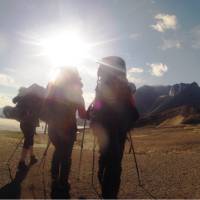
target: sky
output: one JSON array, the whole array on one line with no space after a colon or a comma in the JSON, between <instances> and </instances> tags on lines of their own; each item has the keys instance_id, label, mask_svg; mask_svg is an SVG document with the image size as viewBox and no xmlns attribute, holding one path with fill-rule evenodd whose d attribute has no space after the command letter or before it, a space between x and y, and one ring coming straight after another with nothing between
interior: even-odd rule
<instances>
[{"instance_id":1,"label":"sky","mask_svg":"<svg viewBox=\"0 0 200 200\"><path fill-rule=\"evenodd\" d=\"M85 57L77 64L74 62L80 73L84 86L84 95L87 106L93 98L97 79L96 72L99 65L94 61L110 55L121 56L126 62L128 79L136 84L137 88L143 85L169 85L182 82L189 83L195 81L200 85L200 68L199 64L200 50L200 0L85 0L0 0L0 107L11 104L11 100L17 93L19 86L28 86L35 83L46 86L52 73L60 65L55 54L59 57L67 52L66 48L62 49L53 49L44 48L42 41L50 40L57 35L67 35L68 32L78 33L90 47L87 53L89 57ZM75 51L82 53L86 50L81 47ZM64 44L73 40L69 38ZM51 50L51 54L46 53Z\"/></svg>"}]
</instances>

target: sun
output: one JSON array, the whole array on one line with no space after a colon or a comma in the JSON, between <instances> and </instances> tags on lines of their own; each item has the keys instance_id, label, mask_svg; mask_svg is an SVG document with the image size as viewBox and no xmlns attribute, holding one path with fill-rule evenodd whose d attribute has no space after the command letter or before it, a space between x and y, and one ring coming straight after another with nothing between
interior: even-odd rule
<instances>
[{"instance_id":1,"label":"sun","mask_svg":"<svg viewBox=\"0 0 200 200\"><path fill-rule=\"evenodd\" d=\"M63 32L57 33L46 38L41 40L40 43L41 50L41 54L47 57L50 62L55 66L73 65L77 65L79 64L85 59L90 56L89 55L90 45L85 41L83 37L76 32L70 31L67 31Z\"/></svg>"}]
</instances>

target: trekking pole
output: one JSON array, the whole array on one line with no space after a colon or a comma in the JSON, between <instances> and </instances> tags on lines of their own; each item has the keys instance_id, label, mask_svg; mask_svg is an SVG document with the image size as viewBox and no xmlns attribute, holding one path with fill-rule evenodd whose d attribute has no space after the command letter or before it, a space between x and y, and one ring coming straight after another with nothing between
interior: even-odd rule
<instances>
[{"instance_id":1,"label":"trekking pole","mask_svg":"<svg viewBox=\"0 0 200 200\"><path fill-rule=\"evenodd\" d=\"M135 162L137 175L138 181L139 186L142 186L140 175L137 161L135 152L133 143L130 131L128 134L129 135L130 143L133 154L134 160Z\"/></svg>"},{"instance_id":2,"label":"trekking pole","mask_svg":"<svg viewBox=\"0 0 200 200\"><path fill-rule=\"evenodd\" d=\"M133 143L131 135L131 132L129 132L128 134L129 136L130 148L130 150L131 148L130 153L132 150L133 154L136 167L138 182L139 187L141 187L147 195L148 195L153 199L158 199L150 193L144 186L141 181L141 179L138 166L135 152Z\"/></svg>"},{"instance_id":3,"label":"trekking pole","mask_svg":"<svg viewBox=\"0 0 200 200\"><path fill-rule=\"evenodd\" d=\"M50 139L48 137L48 142L43 154L39 165L40 167L43 163L43 169L44 167L45 161L48 150L51 143Z\"/></svg>"},{"instance_id":4,"label":"trekking pole","mask_svg":"<svg viewBox=\"0 0 200 200\"><path fill-rule=\"evenodd\" d=\"M94 135L93 138L94 136L93 143L93 154L92 158L93 156L92 164L92 168L91 181L91 185L95 193L98 197L100 199L102 199L101 195L100 195L95 187L94 182L94 177L95 163L95 155L96 143L96 139Z\"/></svg>"},{"instance_id":5,"label":"trekking pole","mask_svg":"<svg viewBox=\"0 0 200 200\"><path fill-rule=\"evenodd\" d=\"M20 141L17 143L15 148L11 154L7 162L8 163L11 161L14 155L21 144L24 138L25 137L20 138Z\"/></svg>"},{"instance_id":6,"label":"trekking pole","mask_svg":"<svg viewBox=\"0 0 200 200\"><path fill-rule=\"evenodd\" d=\"M25 137L20 138L20 141L17 143L15 148L8 159L6 164L8 168L10 179L13 180L12 173L10 166L10 162L15 154L20 145L21 145L24 138Z\"/></svg>"},{"instance_id":7,"label":"trekking pole","mask_svg":"<svg viewBox=\"0 0 200 200\"><path fill-rule=\"evenodd\" d=\"M42 181L43 187L44 199L47 199L46 182L45 177L45 169L46 157L48 149L50 145L50 139L48 142L47 149L46 147L45 151L43 155L44 159L43 158L42 172Z\"/></svg>"},{"instance_id":8,"label":"trekking pole","mask_svg":"<svg viewBox=\"0 0 200 200\"><path fill-rule=\"evenodd\" d=\"M84 123L83 132L81 142L80 157L79 158L78 171L77 180L80 180L80 172L81 168L82 156L84 141L85 133L86 125L86 121L87 121L85 118Z\"/></svg>"},{"instance_id":9,"label":"trekking pole","mask_svg":"<svg viewBox=\"0 0 200 200\"><path fill-rule=\"evenodd\" d=\"M44 199L47 199L46 182L45 177L45 170L44 170L45 168L46 158L49 147L51 143L50 139L49 138L48 136L48 141L47 145L45 149L39 165L39 169L42 165L42 181L43 187ZM46 134L47 126L47 122L45 125L44 134Z\"/></svg>"},{"instance_id":10,"label":"trekking pole","mask_svg":"<svg viewBox=\"0 0 200 200\"><path fill-rule=\"evenodd\" d=\"M93 144L93 154L92 158L93 156L92 164L92 168L91 181L92 186L94 187L94 175L95 161L95 148L96 146L95 141L95 137L94 135Z\"/></svg>"},{"instance_id":11,"label":"trekking pole","mask_svg":"<svg viewBox=\"0 0 200 200\"><path fill-rule=\"evenodd\" d=\"M48 136L48 142L43 154L41 159L39 167L41 167L42 163L43 164L43 168L44 170L45 161L48 150L51 143L50 139L49 138ZM47 122L45 125L44 134L45 135L47 130L48 124L47 126Z\"/></svg>"}]
</instances>

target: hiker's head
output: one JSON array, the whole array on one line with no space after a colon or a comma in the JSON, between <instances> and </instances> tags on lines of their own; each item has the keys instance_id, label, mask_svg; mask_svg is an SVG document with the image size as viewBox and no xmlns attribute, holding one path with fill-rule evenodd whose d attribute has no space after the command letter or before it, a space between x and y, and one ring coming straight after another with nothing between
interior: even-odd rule
<instances>
[{"instance_id":1,"label":"hiker's head","mask_svg":"<svg viewBox=\"0 0 200 200\"><path fill-rule=\"evenodd\" d=\"M79 103L79 102L82 97L82 93L83 93L82 89L83 85L77 69L74 67L66 66L68 67L61 67L59 71L54 82L50 82L48 88L48 95L55 95L58 100L68 100L71 102Z\"/></svg>"},{"instance_id":2,"label":"hiker's head","mask_svg":"<svg viewBox=\"0 0 200 200\"><path fill-rule=\"evenodd\" d=\"M124 60L120 57L114 56L108 56L110 57L105 57L100 61L99 62L99 68L97 74L101 79L106 79L112 77L125 78L126 76L126 64Z\"/></svg>"},{"instance_id":3,"label":"hiker's head","mask_svg":"<svg viewBox=\"0 0 200 200\"><path fill-rule=\"evenodd\" d=\"M26 87L20 87L18 91L19 95L22 96L26 93L27 89Z\"/></svg>"},{"instance_id":4,"label":"hiker's head","mask_svg":"<svg viewBox=\"0 0 200 200\"><path fill-rule=\"evenodd\" d=\"M81 79L79 75L78 71L75 67L67 66L68 67L64 67L60 68L56 78L54 82L54 84L60 86L73 85L79 87L83 88L81 87L83 86L81 80Z\"/></svg>"}]
</instances>

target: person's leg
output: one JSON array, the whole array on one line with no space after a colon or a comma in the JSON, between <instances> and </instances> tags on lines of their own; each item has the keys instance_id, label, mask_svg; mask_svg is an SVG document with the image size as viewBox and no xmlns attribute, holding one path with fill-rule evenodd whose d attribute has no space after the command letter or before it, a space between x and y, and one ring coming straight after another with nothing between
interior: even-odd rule
<instances>
[{"instance_id":1,"label":"person's leg","mask_svg":"<svg viewBox=\"0 0 200 200\"><path fill-rule=\"evenodd\" d=\"M98 177L100 185L101 185L102 195L103 198L107 198L109 196L108 191L109 191L107 183L108 177L107 171L108 173L108 165L110 161L110 154L109 156L110 150L110 138L108 136L109 134L108 129L107 131L103 132L107 134L107 139L106 144L102 139L100 134L97 135L99 146L99 162Z\"/></svg>"},{"instance_id":2,"label":"person's leg","mask_svg":"<svg viewBox=\"0 0 200 200\"><path fill-rule=\"evenodd\" d=\"M98 172L98 176L99 182L102 188L102 185L104 177L104 173L106 165L107 157L106 158L106 153L101 151L100 152L98 164L99 164Z\"/></svg>"},{"instance_id":3,"label":"person's leg","mask_svg":"<svg viewBox=\"0 0 200 200\"><path fill-rule=\"evenodd\" d=\"M58 180L59 176L60 164L61 160L60 159L60 142L61 144L58 134L57 129L51 126L50 125L48 131L49 137L51 141L54 146L55 149L53 153L51 164L51 174L52 180L53 182Z\"/></svg>"},{"instance_id":4,"label":"person's leg","mask_svg":"<svg viewBox=\"0 0 200 200\"><path fill-rule=\"evenodd\" d=\"M28 168L25 162L29 152L29 145L28 130L26 126L27 125L21 124L20 123L20 127L24 136L24 142L20 157L18 166L18 170L24 170L28 169Z\"/></svg>"},{"instance_id":5,"label":"person's leg","mask_svg":"<svg viewBox=\"0 0 200 200\"><path fill-rule=\"evenodd\" d=\"M56 148L55 146L55 149L53 153L51 164L51 176L52 180L57 181L59 176L60 160L59 156L59 152Z\"/></svg>"},{"instance_id":6,"label":"person's leg","mask_svg":"<svg viewBox=\"0 0 200 200\"><path fill-rule=\"evenodd\" d=\"M24 147L23 148L21 152L20 159L19 163L20 162L25 162L26 159L29 151L29 149Z\"/></svg>"},{"instance_id":7,"label":"person's leg","mask_svg":"<svg viewBox=\"0 0 200 200\"><path fill-rule=\"evenodd\" d=\"M36 131L36 127L32 126L31 128L30 126L29 137L29 148L30 162L31 165L35 164L38 160L35 155L34 152L33 148L34 142L34 136Z\"/></svg>"},{"instance_id":8,"label":"person's leg","mask_svg":"<svg viewBox=\"0 0 200 200\"><path fill-rule=\"evenodd\" d=\"M92 127L93 133L96 138L99 146L99 152L98 169L98 176L99 182L102 188L103 181L104 177L104 173L106 165L106 163L108 159L108 152L107 154L109 143L107 129L105 129L102 125L98 124L93 124Z\"/></svg>"},{"instance_id":9,"label":"person's leg","mask_svg":"<svg viewBox=\"0 0 200 200\"><path fill-rule=\"evenodd\" d=\"M124 149L125 137L120 134L121 133L115 132L116 133L112 134L111 135L109 146L109 149L107 153L108 159L106 163L106 165L104 173L103 185L102 190L102 194L104 198L117 198L118 193L120 185L121 180L120 180L122 168L121 167L121 163L123 155Z\"/></svg>"},{"instance_id":10,"label":"person's leg","mask_svg":"<svg viewBox=\"0 0 200 200\"><path fill-rule=\"evenodd\" d=\"M118 150L118 154L113 157L115 161L112 163L115 163L116 169L112 171L111 176L113 178L111 178L113 182L113 189L112 193L116 196L116 199L120 188L121 178L122 166L122 162L124 151L125 142L126 138L126 133L124 133L120 132L119 135L118 140L117 144L118 142L117 148ZM111 168L112 169L114 166L111 167ZM117 152L117 151L113 151L116 152Z\"/></svg>"},{"instance_id":11,"label":"person's leg","mask_svg":"<svg viewBox=\"0 0 200 200\"><path fill-rule=\"evenodd\" d=\"M70 173L71 165L72 159L71 161L71 156L73 148L73 146L75 139L75 134L77 134L73 131L74 132L69 133L68 137L65 141L64 139L62 150L61 148L61 161L62 159L61 163L60 176L60 183L68 187L69 188L70 186L68 182L69 175Z\"/></svg>"},{"instance_id":12,"label":"person's leg","mask_svg":"<svg viewBox=\"0 0 200 200\"><path fill-rule=\"evenodd\" d=\"M56 144L55 149L53 153L51 164L51 198L54 199L59 199L61 198L60 189L59 177L61 161L60 158L60 152L57 147L58 147Z\"/></svg>"}]
</instances>

